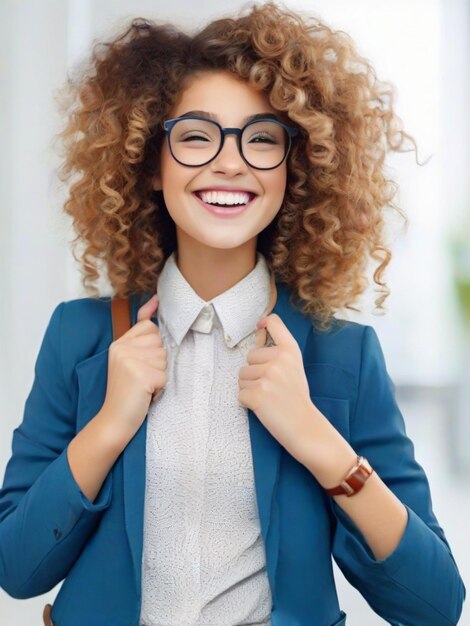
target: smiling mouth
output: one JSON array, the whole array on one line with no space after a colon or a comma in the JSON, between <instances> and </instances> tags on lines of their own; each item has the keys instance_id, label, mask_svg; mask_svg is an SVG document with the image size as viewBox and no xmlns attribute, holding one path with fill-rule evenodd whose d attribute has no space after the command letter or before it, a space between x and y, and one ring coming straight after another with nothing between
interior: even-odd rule
<instances>
[{"instance_id":1,"label":"smiling mouth","mask_svg":"<svg viewBox=\"0 0 470 626\"><path fill-rule=\"evenodd\" d=\"M250 192L245 192L249 197L249 201L245 204L239 204L241 203L230 205L231 204L208 203L203 200L200 194L201 193L197 191L192 193L202 202L207 205L221 208L230 209L237 209L246 206L251 203L254 198L257 197L257 194Z\"/></svg>"},{"instance_id":2,"label":"smiling mouth","mask_svg":"<svg viewBox=\"0 0 470 626\"><path fill-rule=\"evenodd\" d=\"M213 214L220 216L228 216L232 217L238 215L242 213L250 206L253 201L257 196L256 194L249 192L250 200L245 204L229 205L211 204L204 201L200 197L195 191L192 194L204 208Z\"/></svg>"}]
</instances>

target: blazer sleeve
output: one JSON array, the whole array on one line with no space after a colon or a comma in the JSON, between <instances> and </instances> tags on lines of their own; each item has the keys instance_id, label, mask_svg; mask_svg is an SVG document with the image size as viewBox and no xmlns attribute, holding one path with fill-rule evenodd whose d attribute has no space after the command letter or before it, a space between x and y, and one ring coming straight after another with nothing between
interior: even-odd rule
<instances>
[{"instance_id":1,"label":"blazer sleeve","mask_svg":"<svg viewBox=\"0 0 470 626\"><path fill-rule=\"evenodd\" d=\"M40 347L35 366L35 373L31 390L25 402L23 420L13 432L11 456L6 467L3 484L0 490L0 586L13 598L30 598L49 591L66 576L97 524L104 510L110 505L112 493L112 472L108 474L93 504L81 491L72 474L67 457L67 446L76 434L76 403L71 382L64 379L61 355L61 320L65 302L60 302L53 311Z\"/></svg>"},{"instance_id":2,"label":"blazer sleeve","mask_svg":"<svg viewBox=\"0 0 470 626\"><path fill-rule=\"evenodd\" d=\"M383 353L374 327L365 325L362 340L361 364L356 402L350 425L350 442L357 454L365 456L383 481L405 505L408 515L406 529L396 549L386 559L376 560L362 533L352 520L333 498L329 498L336 521L332 549L334 559L347 579L362 595L375 612L394 626L448 626L457 624L466 594L466 590L446 537L433 512L429 483L424 471L415 459L413 443L407 435L403 418L395 398L395 387L387 371Z\"/></svg>"}]
</instances>

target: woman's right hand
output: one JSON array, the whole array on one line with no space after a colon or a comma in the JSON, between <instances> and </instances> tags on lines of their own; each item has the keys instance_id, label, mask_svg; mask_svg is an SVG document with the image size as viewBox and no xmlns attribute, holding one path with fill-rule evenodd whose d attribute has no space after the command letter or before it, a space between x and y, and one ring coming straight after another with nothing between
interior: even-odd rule
<instances>
[{"instance_id":1,"label":"woman's right hand","mask_svg":"<svg viewBox=\"0 0 470 626\"><path fill-rule=\"evenodd\" d=\"M105 413L118 434L130 440L138 430L146 416L151 400L160 394L167 381L167 352L163 345L158 326L151 319L158 307L158 302L154 296L139 309L136 324L120 337L110 344L108 356L108 376L105 400L100 412Z\"/></svg>"}]
</instances>

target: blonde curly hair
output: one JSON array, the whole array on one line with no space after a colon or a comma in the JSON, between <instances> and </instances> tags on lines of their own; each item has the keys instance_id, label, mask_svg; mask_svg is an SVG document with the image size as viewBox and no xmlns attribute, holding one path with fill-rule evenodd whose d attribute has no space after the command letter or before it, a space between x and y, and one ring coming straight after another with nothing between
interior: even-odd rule
<instances>
[{"instance_id":1,"label":"blonde curly hair","mask_svg":"<svg viewBox=\"0 0 470 626\"><path fill-rule=\"evenodd\" d=\"M176 230L160 192L152 189L152 178L159 169L159 154L165 135L161 126L187 78L199 71L229 70L265 93L274 109L284 113L299 130L287 159L287 186L282 206L272 223L258 235L257 246L277 278L291 290L291 300L321 330L328 330L334 314L343 308L359 311L353 304L369 283L364 274L370 256L380 263L372 276L383 292L374 302L380 310L390 291L381 278L392 256L384 240L384 208L391 207L408 223L404 212L392 202L398 185L384 176L384 159L388 149L401 152L405 137L416 147L415 140L401 129L403 124L393 109L393 86L378 80L374 70L357 52L348 34L334 30L318 20L270 2L251 4L247 13L215 20L194 34L185 33L173 25L136 17L114 40L94 44L90 58L76 69L56 96L67 123L56 137L61 142L63 159L58 174L63 183L76 175L63 208L72 218L76 236L73 242L73 256L83 267L82 285L94 297L100 293L92 284L99 278L98 261L103 260L115 296L126 297L138 293L154 293L159 274L169 254L176 249ZM74 252L79 241L85 246L81 259Z\"/></svg>"}]
</instances>

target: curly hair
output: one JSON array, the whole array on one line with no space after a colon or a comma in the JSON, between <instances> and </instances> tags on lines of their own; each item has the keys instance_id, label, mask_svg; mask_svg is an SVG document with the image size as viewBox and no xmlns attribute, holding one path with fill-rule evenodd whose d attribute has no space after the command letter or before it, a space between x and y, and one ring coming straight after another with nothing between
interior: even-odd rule
<instances>
[{"instance_id":1,"label":"curly hair","mask_svg":"<svg viewBox=\"0 0 470 626\"><path fill-rule=\"evenodd\" d=\"M58 101L68 120L56 138L62 141L64 158L58 173L63 183L76 175L63 208L72 218L74 230L73 255L83 266L82 284L93 297L100 293L92 284L99 278L98 261L103 260L115 296L124 297L143 292L154 293L157 279L167 257L176 247L176 230L161 193L152 188L152 178L159 169L159 156L164 134L162 123L188 78L202 71L228 70L265 93L274 109L285 114L299 130L287 159L287 184L282 206L273 221L258 236L257 249L265 255L269 268L291 291L291 303L311 318L318 330L328 330L334 314L343 308L361 311L353 304L369 283L364 273L370 257L380 262L372 276L383 292L374 302L380 311L390 291L381 278L392 256L384 237L385 209L390 206L408 223L404 213L392 200L399 186L383 174L387 149L402 152L405 137L416 147L415 140L402 130L402 122L393 109L393 84L379 81L372 66L359 55L349 35L332 29L316 18L286 9L271 1L244 8L238 16L216 19L192 35L171 25L137 17L113 40L94 44L90 56L59 91ZM81 259L74 252L79 241L86 246Z\"/></svg>"}]
</instances>

